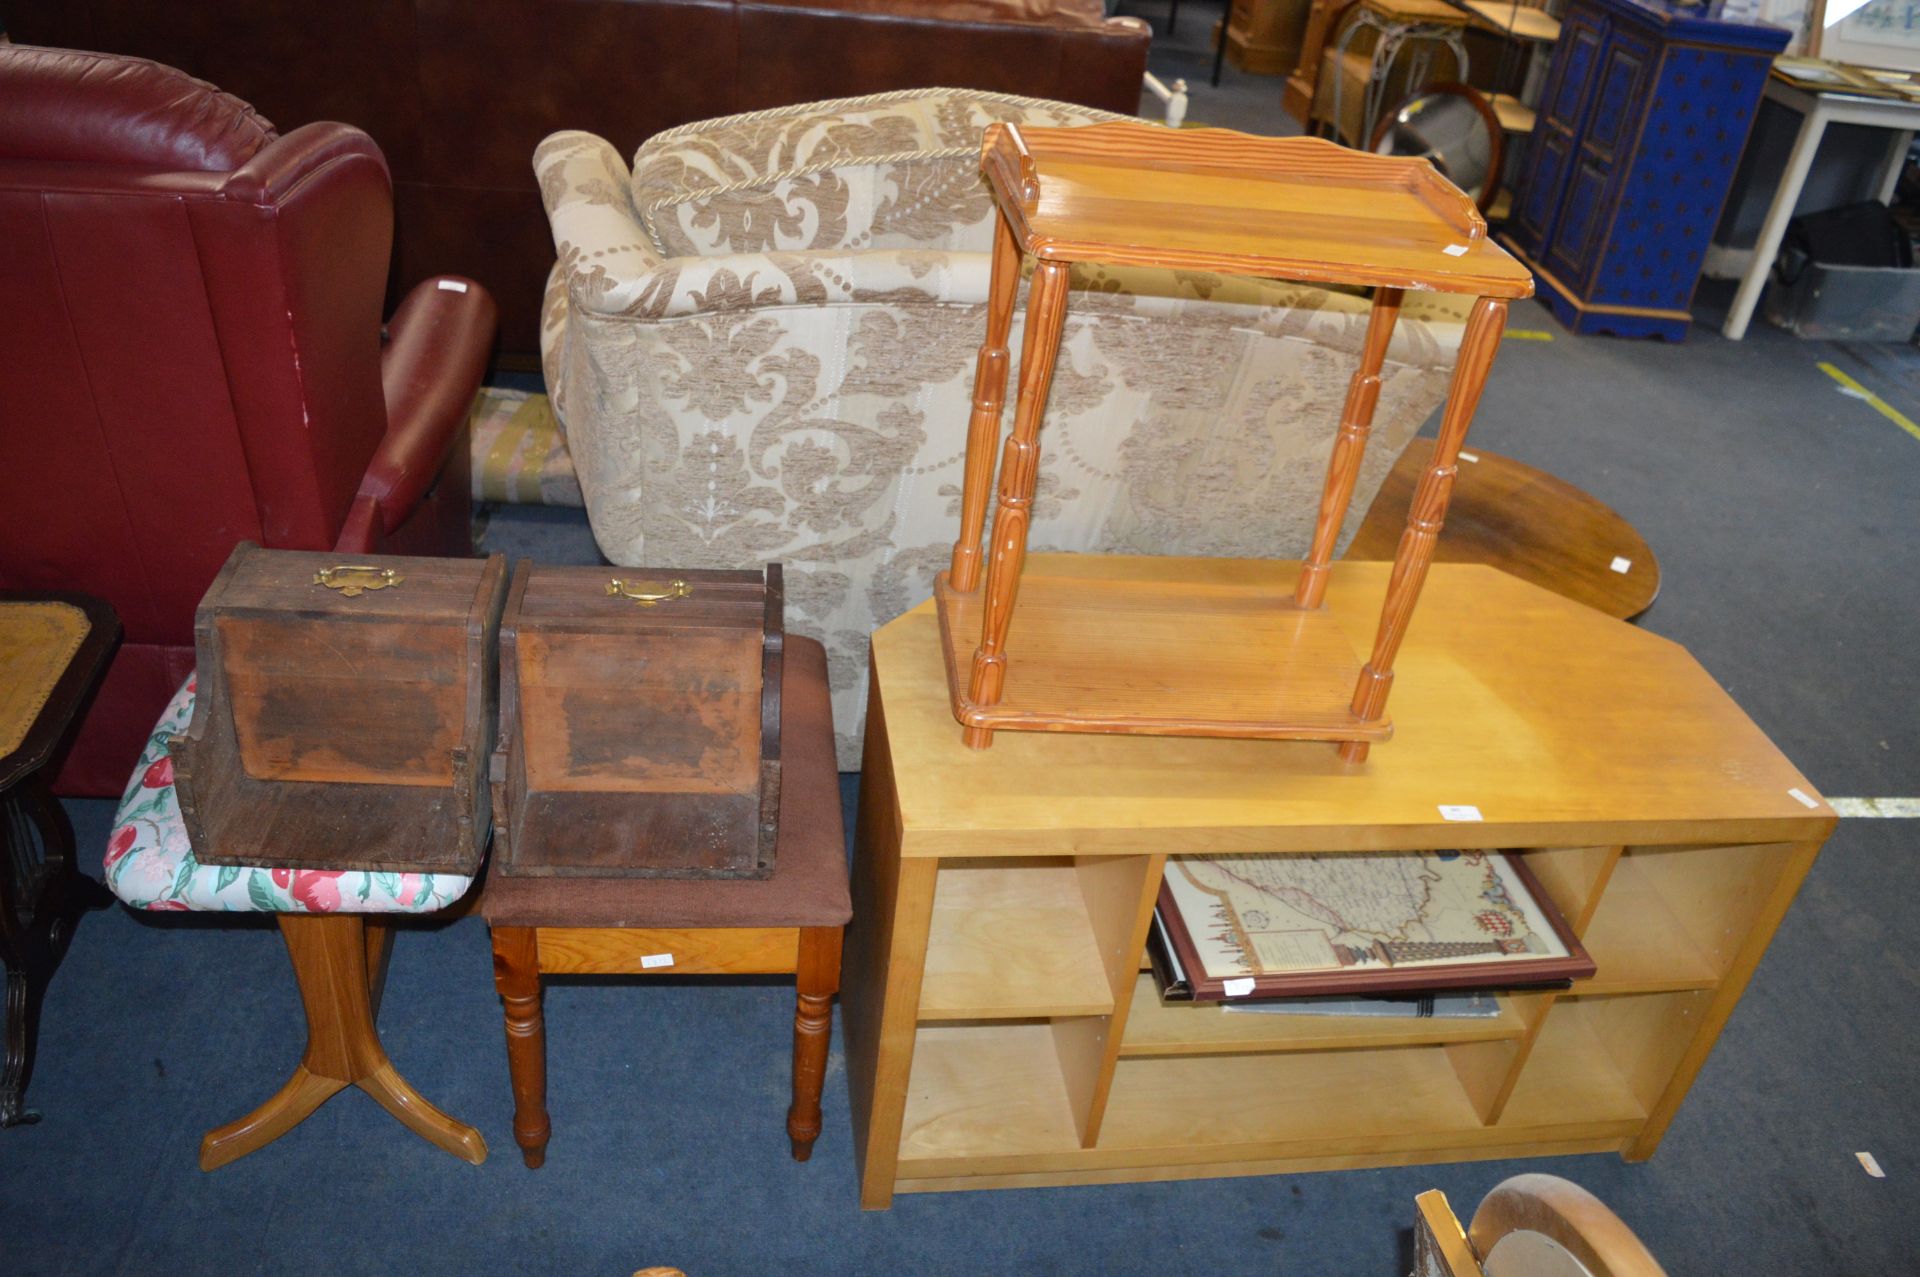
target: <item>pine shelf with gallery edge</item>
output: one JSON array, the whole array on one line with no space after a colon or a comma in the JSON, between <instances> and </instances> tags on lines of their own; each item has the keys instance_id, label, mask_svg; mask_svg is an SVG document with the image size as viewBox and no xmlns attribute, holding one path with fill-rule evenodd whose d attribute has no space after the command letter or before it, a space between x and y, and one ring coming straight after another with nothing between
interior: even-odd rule
<instances>
[{"instance_id":1,"label":"pine shelf with gallery edge","mask_svg":"<svg viewBox=\"0 0 1920 1277\"><path fill-rule=\"evenodd\" d=\"M1127 121L1070 129L987 128L981 162L999 211L988 304L968 433L959 536L936 590L953 712L969 747L987 749L998 729L1338 741L1342 758L1356 763L1392 732L1385 710L1395 659L1426 576L1446 510L1458 454L1499 343L1509 301L1532 295L1531 274L1492 241L1474 203L1423 160L1372 156L1312 138L1273 139L1214 129L1173 131ZM1331 453L1310 552L1290 594L1086 559L1043 572L1024 573L1027 532L1040 458L1040 425L1061 340L1071 264L1078 262L1223 273L1374 290L1370 319ZM1335 546L1365 451L1384 358L1407 289L1474 296L1437 444L1412 501L1370 653L1364 665L1323 605ZM1009 375L1008 335L1024 258L1034 260L1013 426L1004 443L989 550L982 555L988 500Z\"/></svg>"}]
</instances>

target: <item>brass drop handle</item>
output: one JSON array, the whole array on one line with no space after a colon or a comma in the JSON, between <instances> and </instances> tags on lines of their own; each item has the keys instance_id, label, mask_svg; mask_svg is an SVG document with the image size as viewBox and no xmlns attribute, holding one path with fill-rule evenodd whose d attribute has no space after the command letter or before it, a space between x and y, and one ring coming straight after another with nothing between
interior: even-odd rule
<instances>
[{"instance_id":1,"label":"brass drop handle","mask_svg":"<svg viewBox=\"0 0 1920 1277\"><path fill-rule=\"evenodd\" d=\"M319 570L311 583L339 591L344 597L353 598L363 593L401 585L405 579L393 569L367 565L337 565Z\"/></svg>"},{"instance_id":2,"label":"brass drop handle","mask_svg":"<svg viewBox=\"0 0 1920 1277\"><path fill-rule=\"evenodd\" d=\"M692 589L684 579L675 579L663 585L656 582L638 582L630 583L619 578L612 578L606 588L606 596L625 598L642 607L652 607L662 602L691 597Z\"/></svg>"}]
</instances>

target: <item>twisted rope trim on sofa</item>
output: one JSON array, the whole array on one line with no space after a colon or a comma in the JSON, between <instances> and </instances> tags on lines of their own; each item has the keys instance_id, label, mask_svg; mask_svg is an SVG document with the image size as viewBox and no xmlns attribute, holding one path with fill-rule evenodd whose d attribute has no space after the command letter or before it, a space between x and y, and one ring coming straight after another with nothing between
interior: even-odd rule
<instances>
[{"instance_id":1,"label":"twisted rope trim on sofa","mask_svg":"<svg viewBox=\"0 0 1920 1277\"><path fill-rule=\"evenodd\" d=\"M1053 100L975 90L933 88L898 90L857 97L778 107L683 124L654 135L636 150L632 167L637 170L645 151L718 126L740 125L812 113L846 113L903 102L920 101L942 95L954 100L1048 110L1067 107L1103 122L1132 119L1116 113ZM664 209L809 176L842 167L968 159L979 155L979 144L965 146L934 148L874 155L846 152L802 166L663 196L638 209L642 225L656 252L665 257L667 252L655 226L655 215Z\"/></svg>"},{"instance_id":2,"label":"twisted rope trim on sofa","mask_svg":"<svg viewBox=\"0 0 1920 1277\"><path fill-rule=\"evenodd\" d=\"M1135 118L1101 110L1055 100L986 91L936 87L898 90L849 98L767 108L745 113L691 122L665 130L650 137L635 152L634 165L638 166L640 153L650 147L719 125L753 123L768 119L828 108L849 111L913 100L918 100L941 94L968 101L989 102L1025 107L1053 108L1065 106L1116 121Z\"/></svg>"}]
</instances>

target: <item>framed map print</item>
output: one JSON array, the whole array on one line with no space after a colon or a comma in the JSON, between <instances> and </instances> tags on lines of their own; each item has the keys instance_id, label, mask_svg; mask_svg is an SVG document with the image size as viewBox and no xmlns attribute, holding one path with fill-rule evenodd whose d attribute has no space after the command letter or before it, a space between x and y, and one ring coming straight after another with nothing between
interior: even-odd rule
<instances>
[{"instance_id":1,"label":"framed map print","mask_svg":"<svg viewBox=\"0 0 1920 1277\"><path fill-rule=\"evenodd\" d=\"M1559 983L1592 975L1597 968L1519 857L1488 850L1419 853L1178 857L1168 859L1158 903L1161 920L1195 1000L1399 992L1449 988L1488 988Z\"/></svg>"},{"instance_id":2,"label":"framed map print","mask_svg":"<svg viewBox=\"0 0 1920 1277\"><path fill-rule=\"evenodd\" d=\"M1868 0L1863 5L1844 0L1816 0L1811 20L1808 52L1820 58L1872 68L1920 71L1920 5L1911 0ZM1830 22L1829 15L1844 15Z\"/></svg>"}]
</instances>

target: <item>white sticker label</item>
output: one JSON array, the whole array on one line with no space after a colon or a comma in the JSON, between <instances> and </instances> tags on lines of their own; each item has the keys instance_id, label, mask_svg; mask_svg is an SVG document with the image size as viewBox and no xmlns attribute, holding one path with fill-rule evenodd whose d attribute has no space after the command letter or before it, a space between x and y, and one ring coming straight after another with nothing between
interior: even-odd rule
<instances>
[{"instance_id":1,"label":"white sticker label","mask_svg":"<svg viewBox=\"0 0 1920 1277\"><path fill-rule=\"evenodd\" d=\"M1456 454L1460 460L1470 463L1477 463L1481 460L1478 454L1463 449Z\"/></svg>"},{"instance_id":2,"label":"white sticker label","mask_svg":"<svg viewBox=\"0 0 1920 1277\"><path fill-rule=\"evenodd\" d=\"M1442 250L1445 254L1456 257L1464 255L1468 250L1468 245L1450 245Z\"/></svg>"},{"instance_id":3,"label":"white sticker label","mask_svg":"<svg viewBox=\"0 0 1920 1277\"><path fill-rule=\"evenodd\" d=\"M1478 822L1483 820L1483 816L1477 806L1469 805L1439 805L1438 809L1443 818L1448 821Z\"/></svg>"},{"instance_id":4,"label":"white sticker label","mask_svg":"<svg viewBox=\"0 0 1920 1277\"><path fill-rule=\"evenodd\" d=\"M465 294L468 290L468 286L465 282L454 280L442 279L437 282L438 290L455 292Z\"/></svg>"},{"instance_id":5,"label":"white sticker label","mask_svg":"<svg viewBox=\"0 0 1920 1277\"><path fill-rule=\"evenodd\" d=\"M665 967L670 967L674 965L674 957L670 954L652 954L641 957L641 966L645 969L651 969Z\"/></svg>"},{"instance_id":6,"label":"white sticker label","mask_svg":"<svg viewBox=\"0 0 1920 1277\"><path fill-rule=\"evenodd\" d=\"M1628 573L1632 565L1632 560L1621 556L1615 556L1610 563L1610 570L1616 573L1623 574Z\"/></svg>"},{"instance_id":7,"label":"white sticker label","mask_svg":"<svg viewBox=\"0 0 1920 1277\"><path fill-rule=\"evenodd\" d=\"M1866 1173L1875 1178L1885 1179L1885 1173L1873 1155L1865 1150L1855 1153L1856 1158Z\"/></svg>"},{"instance_id":8,"label":"white sticker label","mask_svg":"<svg viewBox=\"0 0 1920 1277\"><path fill-rule=\"evenodd\" d=\"M1804 806L1810 809L1816 809L1819 805L1818 801L1797 787L1788 789L1788 794Z\"/></svg>"},{"instance_id":9,"label":"white sticker label","mask_svg":"<svg viewBox=\"0 0 1920 1277\"><path fill-rule=\"evenodd\" d=\"M1223 982L1223 991L1228 998L1247 996L1254 990L1255 980L1249 977L1228 979Z\"/></svg>"}]
</instances>

